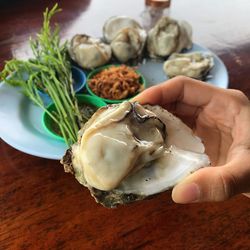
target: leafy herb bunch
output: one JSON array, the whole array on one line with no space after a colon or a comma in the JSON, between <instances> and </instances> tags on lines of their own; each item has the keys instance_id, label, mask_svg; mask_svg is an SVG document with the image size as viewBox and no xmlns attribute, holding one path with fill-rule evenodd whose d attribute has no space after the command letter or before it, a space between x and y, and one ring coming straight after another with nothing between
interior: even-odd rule
<instances>
[{"instance_id":1,"label":"leafy herb bunch","mask_svg":"<svg viewBox=\"0 0 250 250\"><path fill-rule=\"evenodd\" d=\"M13 86L20 86L23 93L33 101L37 105L44 109L53 120L57 123L66 142L69 145L77 141L77 134L81 124L84 119L80 113L77 101L73 87L72 73L69 55L68 56L67 41L61 45L61 43L59 34L60 30L57 24L52 31L50 21L55 14L61 11L57 4L50 10L47 8L43 14L44 19L42 29L37 35L35 39L30 38L30 45L34 57L26 61L22 60L14 59L7 61L3 70L0 74L0 77L7 83ZM41 91L47 93L55 104L56 112L49 112L46 108L38 92Z\"/></svg>"}]
</instances>

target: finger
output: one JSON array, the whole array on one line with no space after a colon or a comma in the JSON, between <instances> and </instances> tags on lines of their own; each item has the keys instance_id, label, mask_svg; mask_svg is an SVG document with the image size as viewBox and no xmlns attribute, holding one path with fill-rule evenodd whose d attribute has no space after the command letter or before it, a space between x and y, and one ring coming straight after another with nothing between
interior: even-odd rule
<instances>
[{"instance_id":1,"label":"finger","mask_svg":"<svg viewBox=\"0 0 250 250\"><path fill-rule=\"evenodd\" d=\"M168 111L174 113L178 114L178 116L184 116L197 117L199 113L201 110L202 109L196 106L191 105L183 103L175 103L175 105L171 105L170 109L168 109Z\"/></svg>"},{"instance_id":2,"label":"finger","mask_svg":"<svg viewBox=\"0 0 250 250\"><path fill-rule=\"evenodd\" d=\"M249 198L250 198L250 193L244 193L245 196Z\"/></svg>"},{"instance_id":3,"label":"finger","mask_svg":"<svg viewBox=\"0 0 250 250\"><path fill-rule=\"evenodd\" d=\"M228 199L236 194L250 191L249 189L250 171L248 167L243 167L238 164L238 168L233 162L223 167L210 167L204 168L194 173L187 178L173 189L172 196L173 200L177 203L187 203L209 201L223 201ZM232 163L234 166L232 167Z\"/></svg>"},{"instance_id":4,"label":"finger","mask_svg":"<svg viewBox=\"0 0 250 250\"><path fill-rule=\"evenodd\" d=\"M167 104L175 102L181 102L193 106L197 107L206 105L210 101L214 94L216 92L220 89L213 86L202 82L197 80L182 76L180 76L169 80L161 84L152 87L145 90L140 94L133 99L133 101L137 101L143 104L149 104L153 105L157 104L165 108Z\"/></svg>"}]
</instances>

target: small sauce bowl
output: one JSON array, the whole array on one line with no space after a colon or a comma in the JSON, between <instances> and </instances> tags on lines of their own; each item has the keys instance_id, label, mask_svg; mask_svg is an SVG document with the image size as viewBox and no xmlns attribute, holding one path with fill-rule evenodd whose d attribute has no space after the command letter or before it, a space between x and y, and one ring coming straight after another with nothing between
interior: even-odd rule
<instances>
[{"instance_id":1,"label":"small sauce bowl","mask_svg":"<svg viewBox=\"0 0 250 250\"><path fill-rule=\"evenodd\" d=\"M72 70L73 86L73 90L74 88L75 93L77 93L83 89L86 83L86 75L84 71L79 68L75 66L71 66ZM52 103L52 100L49 95L45 93L42 91L38 91L39 95L42 99L45 106L47 106Z\"/></svg>"},{"instance_id":2,"label":"small sauce bowl","mask_svg":"<svg viewBox=\"0 0 250 250\"><path fill-rule=\"evenodd\" d=\"M109 104L113 104L120 103L124 101L127 101L131 99L137 95L140 93L138 91L135 95L128 97L130 98L122 99L116 99L118 100L113 99L109 99L103 98L95 94L91 89L89 85L89 81L97 74L104 70L114 66L117 67L122 66L118 64L113 64L115 65L108 65L100 67L96 69L95 69L89 73L87 77L86 88L88 92L90 95L100 99L105 102ZM138 71L130 67L131 68L140 76L139 80L141 85L142 85L143 89L147 88L146 87L146 81L142 74Z\"/></svg>"}]
</instances>

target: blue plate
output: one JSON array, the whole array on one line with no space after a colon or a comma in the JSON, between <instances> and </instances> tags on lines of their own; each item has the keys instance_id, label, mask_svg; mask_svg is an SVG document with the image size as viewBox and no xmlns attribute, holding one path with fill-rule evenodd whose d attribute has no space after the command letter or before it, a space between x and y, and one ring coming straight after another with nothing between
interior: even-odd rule
<instances>
[{"instance_id":1,"label":"blue plate","mask_svg":"<svg viewBox=\"0 0 250 250\"><path fill-rule=\"evenodd\" d=\"M72 66L72 70L73 86L75 92L77 93L81 91L84 87L86 83L86 75L84 71L79 68L75 66ZM50 97L45 93L41 91L38 91L40 96L42 99L45 105L46 106L47 106L52 103L52 101Z\"/></svg>"},{"instance_id":2,"label":"blue plate","mask_svg":"<svg viewBox=\"0 0 250 250\"><path fill-rule=\"evenodd\" d=\"M219 57L214 54L209 50L208 49L194 43L192 49L188 50L182 53L199 52L209 53L213 56L214 62L214 66L210 71L208 76L207 77L206 82L208 82L216 86L223 88L227 88L228 86L228 76L226 68L224 64ZM151 60L147 60L145 64L142 64L138 66L138 71L140 71L143 75L147 83L147 87L151 86L164 81L168 80L168 78L164 72L163 69L163 62L161 61Z\"/></svg>"},{"instance_id":3,"label":"blue plate","mask_svg":"<svg viewBox=\"0 0 250 250\"><path fill-rule=\"evenodd\" d=\"M60 159L64 154L67 147L64 142L54 139L43 127L41 120L42 120L43 110L36 106L16 88L10 86L3 83L0 86L0 137L8 144L19 150L29 154L50 159ZM200 51L209 52L213 55L215 64L210 73L211 77L208 81L212 84L226 89L228 85L228 74L225 66L221 60L217 56L207 49L195 44L194 44L192 49L187 52L196 51ZM162 62L149 61L141 65L137 68L144 76L149 85L153 85L166 80L167 78L162 69Z\"/></svg>"}]
</instances>

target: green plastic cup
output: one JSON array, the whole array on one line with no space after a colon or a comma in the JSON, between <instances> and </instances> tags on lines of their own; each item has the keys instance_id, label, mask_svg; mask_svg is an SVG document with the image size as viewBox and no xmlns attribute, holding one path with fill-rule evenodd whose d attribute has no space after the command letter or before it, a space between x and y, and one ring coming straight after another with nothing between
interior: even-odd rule
<instances>
[{"instance_id":1,"label":"green plastic cup","mask_svg":"<svg viewBox=\"0 0 250 250\"><path fill-rule=\"evenodd\" d=\"M47 112L44 112L42 118L42 123L43 127L47 133L57 140L64 141L64 139L55 129L55 123L52 119L48 114ZM97 98L93 96L82 94L77 94L76 96L79 104L89 104L97 108L99 108L107 105L106 104L106 103L98 98ZM51 103L47 108L47 109L49 112L56 111L56 108L54 103Z\"/></svg>"}]
</instances>

